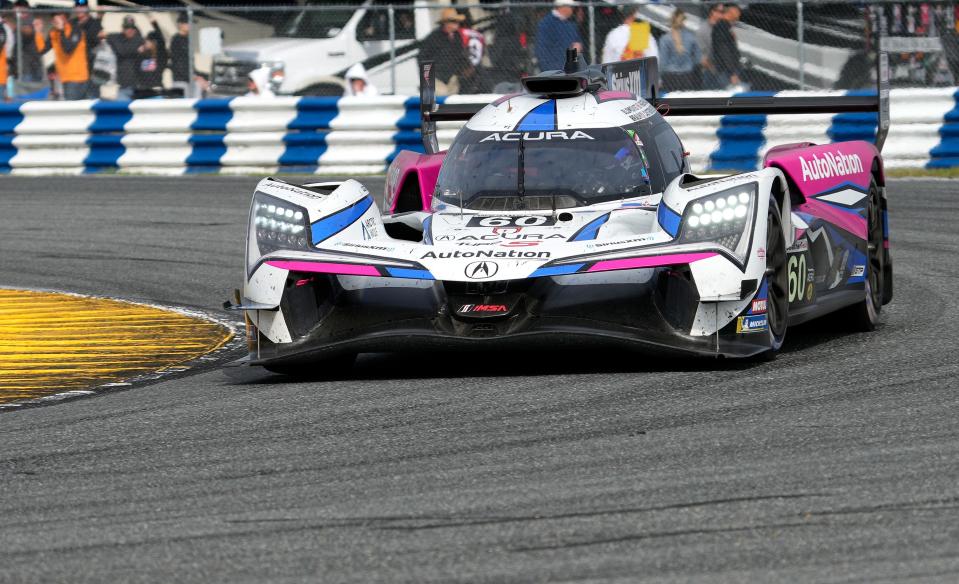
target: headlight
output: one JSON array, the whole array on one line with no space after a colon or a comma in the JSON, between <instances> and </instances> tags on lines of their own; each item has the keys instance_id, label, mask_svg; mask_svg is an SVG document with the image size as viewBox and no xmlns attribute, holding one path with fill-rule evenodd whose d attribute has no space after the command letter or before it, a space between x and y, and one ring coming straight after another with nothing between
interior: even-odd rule
<instances>
[{"instance_id":1,"label":"headlight","mask_svg":"<svg viewBox=\"0 0 959 584\"><path fill-rule=\"evenodd\" d=\"M310 230L307 211L303 208L283 200L257 192L254 196L251 218L256 235L257 245L261 255L280 249L310 249L311 243Z\"/></svg>"},{"instance_id":2,"label":"headlight","mask_svg":"<svg viewBox=\"0 0 959 584\"><path fill-rule=\"evenodd\" d=\"M265 63L270 69L269 83L272 91L277 92L285 80L285 70L283 62Z\"/></svg>"},{"instance_id":3,"label":"headlight","mask_svg":"<svg viewBox=\"0 0 959 584\"><path fill-rule=\"evenodd\" d=\"M707 241L718 243L741 256L745 256L745 250L738 249L744 234L748 227L754 211L757 187L756 183L751 183L693 200L687 204L683 216L679 236L679 243L689 243Z\"/></svg>"}]
</instances>

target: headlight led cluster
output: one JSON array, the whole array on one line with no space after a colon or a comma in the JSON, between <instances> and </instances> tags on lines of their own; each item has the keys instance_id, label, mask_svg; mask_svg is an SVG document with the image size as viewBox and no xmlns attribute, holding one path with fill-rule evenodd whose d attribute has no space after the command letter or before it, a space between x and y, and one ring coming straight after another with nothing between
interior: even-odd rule
<instances>
[{"instance_id":1,"label":"headlight led cluster","mask_svg":"<svg viewBox=\"0 0 959 584\"><path fill-rule=\"evenodd\" d=\"M280 249L310 248L310 235L308 225L308 218L305 209L285 201L257 193L254 198L252 220L256 233L258 247L263 254Z\"/></svg>"},{"instance_id":2,"label":"headlight led cluster","mask_svg":"<svg viewBox=\"0 0 959 584\"><path fill-rule=\"evenodd\" d=\"M692 201L686 206L679 240L684 242L715 241L731 250L735 251L751 215L756 188L755 184L744 185Z\"/></svg>"}]
</instances>

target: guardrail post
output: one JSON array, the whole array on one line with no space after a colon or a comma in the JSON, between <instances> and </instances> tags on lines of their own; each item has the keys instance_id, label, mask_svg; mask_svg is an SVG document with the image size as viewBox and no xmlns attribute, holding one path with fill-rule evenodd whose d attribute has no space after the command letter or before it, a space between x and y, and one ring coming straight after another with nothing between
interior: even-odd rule
<instances>
[{"instance_id":1,"label":"guardrail post","mask_svg":"<svg viewBox=\"0 0 959 584\"><path fill-rule=\"evenodd\" d=\"M798 78L800 90L805 90L805 72L804 74L805 62L804 31L804 27L803 0L797 0L796 6L797 10L797 33L798 55L799 67Z\"/></svg>"},{"instance_id":2,"label":"guardrail post","mask_svg":"<svg viewBox=\"0 0 959 584\"><path fill-rule=\"evenodd\" d=\"M589 51L590 63L596 63L596 42L595 15L594 4L590 3L588 6L589 30L589 44L590 48Z\"/></svg>"},{"instance_id":3,"label":"guardrail post","mask_svg":"<svg viewBox=\"0 0 959 584\"><path fill-rule=\"evenodd\" d=\"M395 18L394 20L395 12L393 4L388 5L389 29L390 57L390 76L391 94L396 95L396 53Z\"/></svg>"},{"instance_id":4,"label":"guardrail post","mask_svg":"<svg viewBox=\"0 0 959 584\"><path fill-rule=\"evenodd\" d=\"M15 13L16 19L16 51L17 55L16 64L16 81L22 81L23 73L22 46L21 11L17 10ZM7 99L12 99L16 95L7 95Z\"/></svg>"},{"instance_id":5,"label":"guardrail post","mask_svg":"<svg viewBox=\"0 0 959 584\"><path fill-rule=\"evenodd\" d=\"M196 39L196 35L193 10L192 6L187 5L187 20L189 28L188 49L188 75L187 86L184 97L188 98L192 98L196 96L196 89L194 65L194 43ZM210 74L212 79L213 72L211 69Z\"/></svg>"}]
</instances>

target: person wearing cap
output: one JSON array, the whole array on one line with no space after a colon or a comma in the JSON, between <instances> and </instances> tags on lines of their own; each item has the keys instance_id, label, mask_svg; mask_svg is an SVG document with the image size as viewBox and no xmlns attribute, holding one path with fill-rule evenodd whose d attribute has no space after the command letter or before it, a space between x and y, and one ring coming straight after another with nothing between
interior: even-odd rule
<instances>
[{"instance_id":1,"label":"person wearing cap","mask_svg":"<svg viewBox=\"0 0 959 584\"><path fill-rule=\"evenodd\" d=\"M87 60L89 69L88 72L88 77L92 77L92 69L97 45L99 44L102 28L100 21L91 14L89 9L88 0L75 0L72 26L81 30L86 42ZM92 99L99 97L99 90L94 84L90 83L87 89L87 97Z\"/></svg>"},{"instance_id":2,"label":"person wearing cap","mask_svg":"<svg viewBox=\"0 0 959 584\"><path fill-rule=\"evenodd\" d=\"M577 2L573 0L554 0L554 9L539 21L535 41L535 51L540 71L564 69L566 49L576 48L579 52L583 52L583 43L576 25L571 19Z\"/></svg>"},{"instance_id":3,"label":"person wearing cap","mask_svg":"<svg viewBox=\"0 0 959 584\"><path fill-rule=\"evenodd\" d=\"M466 78L471 76L474 70L469 60L469 55L460 35L459 28L465 17L453 8L444 8L441 12L437 28L430 33L423 41L418 56L418 62L432 61L437 95L446 95L459 93L460 85Z\"/></svg>"},{"instance_id":4,"label":"person wearing cap","mask_svg":"<svg viewBox=\"0 0 959 584\"><path fill-rule=\"evenodd\" d=\"M42 21L38 19L34 21L34 25L40 38L36 42L41 53L52 50L54 54L54 68L61 84L63 100L77 100L84 99L88 96L89 70L86 43L86 39L82 31L69 20L65 12L58 12L52 15L51 23L52 28L49 34L49 47L46 40L42 39Z\"/></svg>"},{"instance_id":5,"label":"person wearing cap","mask_svg":"<svg viewBox=\"0 0 959 584\"><path fill-rule=\"evenodd\" d=\"M122 33L114 33L107 36L107 40L116 57L117 65L117 81L119 88L116 98L128 100L132 99L138 82L140 67L145 47L144 41L137 27L133 16L127 16L122 20Z\"/></svg>"},{"instance_id":6,"label":"person wearing cap","mask_svg":"<svg viewBox=\"0 0 959 584\"><path fill-rule=\"evenodd\" d=\"M714 26L723 18L724 8L722 2L709 5L706 18L701 23L699 28L696 32L696 38L702 54L700 62L704 89L720 89L725 87L721 78L717 75L713 60L713 44L712 37Z\"/></svg>"},{"instance_id":7,"label":"person wearing cap","mask_svg":"<svg viewBox=\"0 0 959 584\"><path fill-rule=\"evenodd\" d=\"M170 67L172 74L174 87L182 88L185 96L191 80L189 63L190 23L187 13L179 13L177 20L177 33L171 38L169 51L170 59Z\"/></svg>"},{"instance_id":8,"label":"person wearing cap","mask_svg":"<svg viewBox=\"0 0 959 584\"><path fill-rule=\"evenodd\" d=\"M642 18L638 10L632 10L625 14L621 25L611 30L606 36L603 48L603 63L613 62L646 57L658 57L659 55L656 39L652 36L650 24Z\"/></svg>"},{"instance_id":9,"label":"person wearing cap","mask_svg":"<svg viewBox=\"0 0 959 584\"><path fill-rule=\"evenodd\" d=\"M741 56L734 30L735 24L740 20L741 10L736 4L726 4L723 14L723 18L714 26L712 37L712 49L715 68L722 88L737 86L742 82L741 61Z\"/></svg>"}]
</instances>

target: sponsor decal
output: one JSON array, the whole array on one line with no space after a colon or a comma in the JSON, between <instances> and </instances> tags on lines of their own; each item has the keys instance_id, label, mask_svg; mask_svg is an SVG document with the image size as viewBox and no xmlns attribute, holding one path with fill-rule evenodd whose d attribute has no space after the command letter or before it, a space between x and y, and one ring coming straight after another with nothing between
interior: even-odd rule
<instances>
[{"instance_id":1,"label":"sponsor decal","mask_svg":"<svg viewBox=\"0 0 959 584\"><path fill-rule=\"evenodd\" d=\"M767 312L767 299L756 299L752 301L751 306L750 312L754 314L762 314Z\"/></svg>"},{"instance_id":2,"label":"sponsor decal","mask_svg":"<svg viewBox=\"0 0 959 584\"><path fill-rule=\"evenodd\" d=\"M742 316L737 319L736 331L738 334L747 333L762 332L768 330L767 316L764 314L751 316Z\"/></svg>"},{"instance_id":3,"label":"sponsor decal","mask_svg":"<svg viewBox=\"0 0 959 584\"><path fill-rule=\"evenodd\" d=\"M860 277L864 275L865 271L865 265L854 265L850 273L850 277Z\"/></svg>"},{"instance_id":4,"label":"sponsor decal","mask_svg":"<svg viewBox=\"0 0 959 584\"><path fill-rule=\"evenodd\" d=\"M479 141L481 143L489 141L519 141L521 136L524 141L561 140L596 140L592 136L582 131L577 130L572 132L566 131L541 131L519 132L504 132L492 133Z\"/></svg>"},{"instance_id":5,"label":"sponsor decal","mask_svg":"<svg viewBox=\"0 0 959 584\"><path fill-rule=\"evenodd\" d=\"M499 267L496 262L479 261L468 264L463 272L469 279L482 279L494 277L498 271Z\"/></svg>"},{"instance_id":6,"label":"sponsor decal","mask_svg":"<svg viewBox=\"0 0 959 584\"><path fill-rule=\"evenodd\" d=\"M766 249L761 247L757 249L756 256L759 259L765 259L766 257Z\"/></svg>"},{"instance_id":7,"label":"sponsor decal","mask_svg":"<svg viewBox=\"0 0 959 584\"><path fill-rule=\"evenodd\" d=\"M452 234L442 234L444 235L434 236L434 241L453 241L457 238Z\"/></svg>"},{"instance_id":8,"label":"sponsor decal","mask_svg":"<svg viewBox=\"0 0 959 584\"><path fill-rule=\"evenodd\" d=\"M372 217L367 219L361 223L362 232L362 236L364 240L368 240L377 237L378 233L378 229L376 223L376 219Z\"/></svg>"},{"instance_id":9,"label":"sponsor decal","mask_svg":"<svg viewBox=\"0 0 959 584\"><path fill-rule=\"evenodd\" d=\"M638 102L620 110L624 114L630 117L631 120L636 122L644 120L652 116L656 110L646 101Z\"/></svg>"},{"instance_id":10,"label":"sponsor decal","mask_svg":"<svg viewBox=\"0 0 959 584\"><path fill-rule=\"evenodd\" d=\"M509 306L502 304L468 304L460 306L457 310L457 313L462 314L479 314L486 315L507 314L510 310Z\"/></svg>"},{"instance_id":11,"label":"sponsor decal","mask_svg":"<svg viewBox=\"0 0 959 584\"><path fill-rule=\"evenodd\" d=\"M349 247L368 250L384 251L389 252L394 251L395 248L391 246L384 246L368 244L362 244L349 242L345 242L341 241L333 244L334 246L341 247Z\"/></svg>"},{"instance_id":12,"label":"sponsor decal","mask_svg":"<svg viewBox=\"0 0 959 584\"><path fill-rule=\"evenodd\" d=\"M516 259L548 259L552 256L550 252L540 251L522 251L511 249L507 251L482 250L470 251L465 251L457 250L451 251L428 252L419 259L456 259L479 258Z\"/></svg>"},{"instance_id":13,"label":"sponsor decal","mask_svg":"<svg viewBox=\"0 0 959 584\"><path fill-rule=\"evenodd\" d=\"M644 243L645 242L652 241L656 237L648 236L643 237L633 238L623 240L604 242L597 242L588 246L598 248L612 246L616 246L628 244Z\"/></svg>"},{"instance_id":14,"label":"sponsor decal","mask_svg":"<svg viewBox=\"0 0 959 584\"><path fill-rule=\"evenodd\" d=\"M803 157L799 156L803 181L823 179L854 174L863 172L862 161L858 154L845 155L838 149L835 153L828 151L824 152L821 159L818 154L814 154L811 160L807 162Z\"/></svg>"},{"instance_id":15,"label":"sponsor decal","mask_svg":"<svg viewBox=\"0 0 959 584\"><path fill-rule=\"evenodd\" d=\"M471 218L467 224L467 227L492 227L497 228L510 227L517 228L539 226L547 226L555 224L555 218L550 216L538 215L533 216L487 216L483 217L477 216Z\"/></svg>"},{"instance_id":16,"label":"sponsor decal","mask_svg":"<svg viewBox=\"0 0 959 584\"><path fill-rule=\"evenodd\" d=\"M327 197L329 195L322 194L292 185L287 185L279 183L269 183L268 186L271 189L291 192L304 197L314 199L322 199ZM270 195L267 191L264 194ZM270 196L278 196L276 195L272 195Z\"/></svg>"},{"instance_id":17,"label":"sponsor decal","mask_svg":"<svg viewBox=\"0 0 959 584\"><path fill-rule=\"evenodd\" d=\"M483 235L466 235L458 239L458 241L484 241L507 240L534 240L543 241L551 239L558 239L565 240L564 236L560 234L553 234L549 235L534 233L525 234L515 233L494 233Z\"/></svg>"},{"instance_id":18,"label":"sponsor decal","mask_svg":"<svg viewBox=\"0 0 959 584\"><path fill-rule=\"evenodd\" d=\"M786 249L786 253L794 253L807 251L809 246L808 240L804 237L802 238L796 239L793 245Z\"/></svg>"},{"instance_id":19,"label":"sponsor decal","mask_svg":"<svg viewBox=\"0 0 959 584\"><path fill-rule=\"evenodd\" d=\"M538 241L510 241L505 243L501 243L500 246L505 247L523 247L536 246L541 243Z\"/></svg>"}]
</instances>

